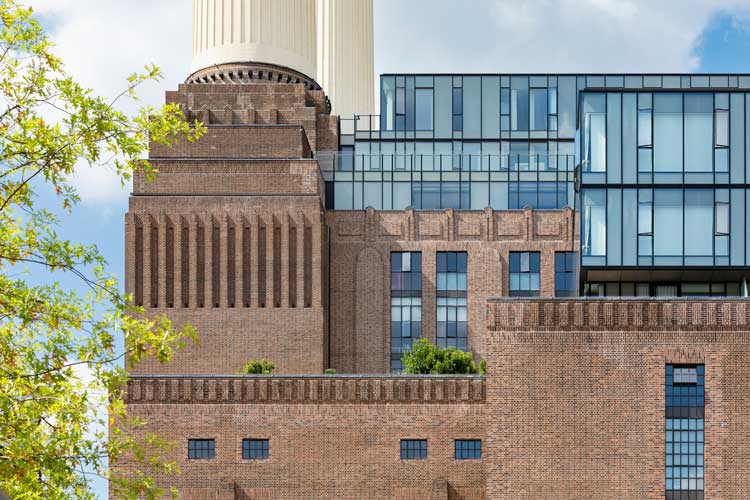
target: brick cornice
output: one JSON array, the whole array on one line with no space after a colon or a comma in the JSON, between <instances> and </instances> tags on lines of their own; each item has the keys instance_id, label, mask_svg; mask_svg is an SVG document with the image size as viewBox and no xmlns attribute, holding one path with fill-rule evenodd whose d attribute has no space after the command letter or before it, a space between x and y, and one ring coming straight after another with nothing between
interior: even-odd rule
<instances>
[{"instance_id":1,"label":"brick cornice","mask_svg":"<svg viewBox=\"0 0 750 500\"><path fill-rule=\"evenodd\" d=\"M312 377L279 376L265 377L243 377L141 376L128 379L125 400L126 404L238 404L242 403L265 404L467 404L484 403L486 395L485 378L480 376L468 377L334 377L330 376Z\"/></svg>"},{"instance_id":2,"label":"brick cornice","mask_svg":"<svg viewBox=\"0 0 750 500\"><path fill-rule=\"evenodd\" d=\"M641 332L650 332L646 337L652 341L658 338L654 333L696 332L697 337L716 336L716 341L746 342L750 331L750 309L748 300L738 299L524 299L490 298L487 304L487 329L490 334L501 334L507 332L545 332L546 336L551 337L560 332L619 332L630 340L642 337ZM732 332L731 338L719 334L723 332Z\"/></svg>"}]
</instances>

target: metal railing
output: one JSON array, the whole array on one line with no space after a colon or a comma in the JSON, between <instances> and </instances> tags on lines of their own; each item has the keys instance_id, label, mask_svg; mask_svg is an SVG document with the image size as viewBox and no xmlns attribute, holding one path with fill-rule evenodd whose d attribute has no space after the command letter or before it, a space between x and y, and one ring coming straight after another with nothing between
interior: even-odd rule
<instances>
[{"instance_id":1,"label":"metal railing","mask_svg":"<svg viewBox=\"0 0 750 500\"><path fill-rule=\"evenodd\" d=\"M526 154L506 154L502 155L484 154L457 154L435 155L409 154L358 154L350 152L318 152L315 156L324 172L375 171L464 172L573 172L575 165L575 155Z\"/></svg>"}]
</instances>

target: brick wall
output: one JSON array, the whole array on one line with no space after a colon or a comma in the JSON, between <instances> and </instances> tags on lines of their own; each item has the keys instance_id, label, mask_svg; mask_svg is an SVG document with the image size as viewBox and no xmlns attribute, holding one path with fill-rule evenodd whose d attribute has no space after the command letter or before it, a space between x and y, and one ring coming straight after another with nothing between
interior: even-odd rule
<instances>
[{"instance_id":1,"label":"brick wall","mask_svg":"<svg viewBox=\"0 0 750 500\"><path fill-rule=\"evenodd\" d=\"M706 372L705 461L705 499L742 499L750 490L750 393L746 382L750 373L746 360L750 350L750 310L746 301L704 300L543 300L519 301L500 299L488 303L488 372L487 403L488 441L485 461L488 498L516 500L545 498L581 499L615 498L620 499L664 499L665 414L664 377L665 363L704 363Z\"/></svg>"},{"instance_id":2,"label":"brick wall","mask_svg":"<svg viewBox=\"0 0 750 500\"><path fill-rule=\"evenodd\" d=\"M185 500L286 499L372 499L479 500L484 498L484 484L481 460L454 461L454 438L484 439L484 380L480 377L393 378L389 377L259 378L167 379L137 379L129 381L127 398L129 414L143 418L149 423L143 431L155 432L175 442L174 457L182 472L180 476L156 479L160 484L176 486ZM216 456L214 460L187 460L187 441L191 438L216 438ZM241 459L242 438L270 439L269 460L254 461ZM428 459L403 461L399 457L401 438L428 439ZM125 459L115 466L126 474L130 464Z\"/></svg>"},{"instance_id":3,"label":"brick wall","mask_svg":"<svg viewBox=\"0 0 750 500\"><path fill-rule=\"evenodd\" d=\"M363 211L327 212L325 216L331 231L331 365L341 373L382 373L390 370L390 252L422 251L422 335L436 343L436 253L442 251L468 251L468 289L469 345L478 360L485 357L485 306L487 297L500 294L507 295L509 287L509 252L514 251L541 251L541 296L554 296L554 254L558 251L569 251L577 246L572 237L573 212L569 209L553 211L449 211L401 211L395 212Z\"/></svg>"}]
</instances>

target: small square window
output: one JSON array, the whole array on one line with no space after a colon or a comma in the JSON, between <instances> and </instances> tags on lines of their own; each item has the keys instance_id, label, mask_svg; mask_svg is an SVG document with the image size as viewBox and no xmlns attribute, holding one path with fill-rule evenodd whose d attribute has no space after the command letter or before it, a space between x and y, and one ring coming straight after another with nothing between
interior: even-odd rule
<instances>
[{"instance_id":1,"label":"small square window","mask_svg":"<svg viewBox=\"0 0 750 500\"><path fill-rule=\"evenodd\" d=\"M215 439L188 439L188 459L215 459Z\"/></svg>"},{"instance_id":2,"label":"small square window","mask_svg":"<svg viewBox=\"0 0 750 500\"><path fill-rule=\"evenodd\" d=\"M261 460L269 458L269 439L243 439L242 446L242 458L252 460Z\"/></svg>"},{"instance_id":3,"label":"small square window","mask_svg":"<svg viewBox=\"0 0 750 500\"><path fill-rule=\"evenodd\" d=\"M427 458L427 440L416 440L412 439L406 440L405 439L400 441L400 458L403 460L423 460Z\"/></svg>"}]
</instances>

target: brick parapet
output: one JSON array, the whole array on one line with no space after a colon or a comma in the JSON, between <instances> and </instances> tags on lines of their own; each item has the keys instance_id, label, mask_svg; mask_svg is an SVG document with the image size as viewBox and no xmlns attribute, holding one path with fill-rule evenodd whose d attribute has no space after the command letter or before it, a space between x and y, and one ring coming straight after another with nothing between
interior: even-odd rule
<instances>
[{"instance_id":1,"label":"brick parapet","mask_svg":"<svg viewBox=\"0 0 750 500\"><path fill-rule=\"evenodd\" d=\"M499 297L488 299L487 328L488 332L535 331L567 332L574 331L627 331L627 338L635 338L642 332L678 332L681 338L689 338L689 332L731 332L738 335L740 329L750 333L750 310L747 299L674 299L621 299L554 299L544 298L523 300ZM727 341L735 340L729 337Z\"/></svg>"},{"instance_id":2,"label":"brick parapet","mask_svg":"<svg viewBox=\"0 0 750 500\"><path fill-rule=\"evenodd\" d=\"M483 404L486 396L485 376L417 377L359 376L175 376L134 376L128 380L125 400L128 405L142 404L325 404Z\"/></svg>"}]
</instances>

